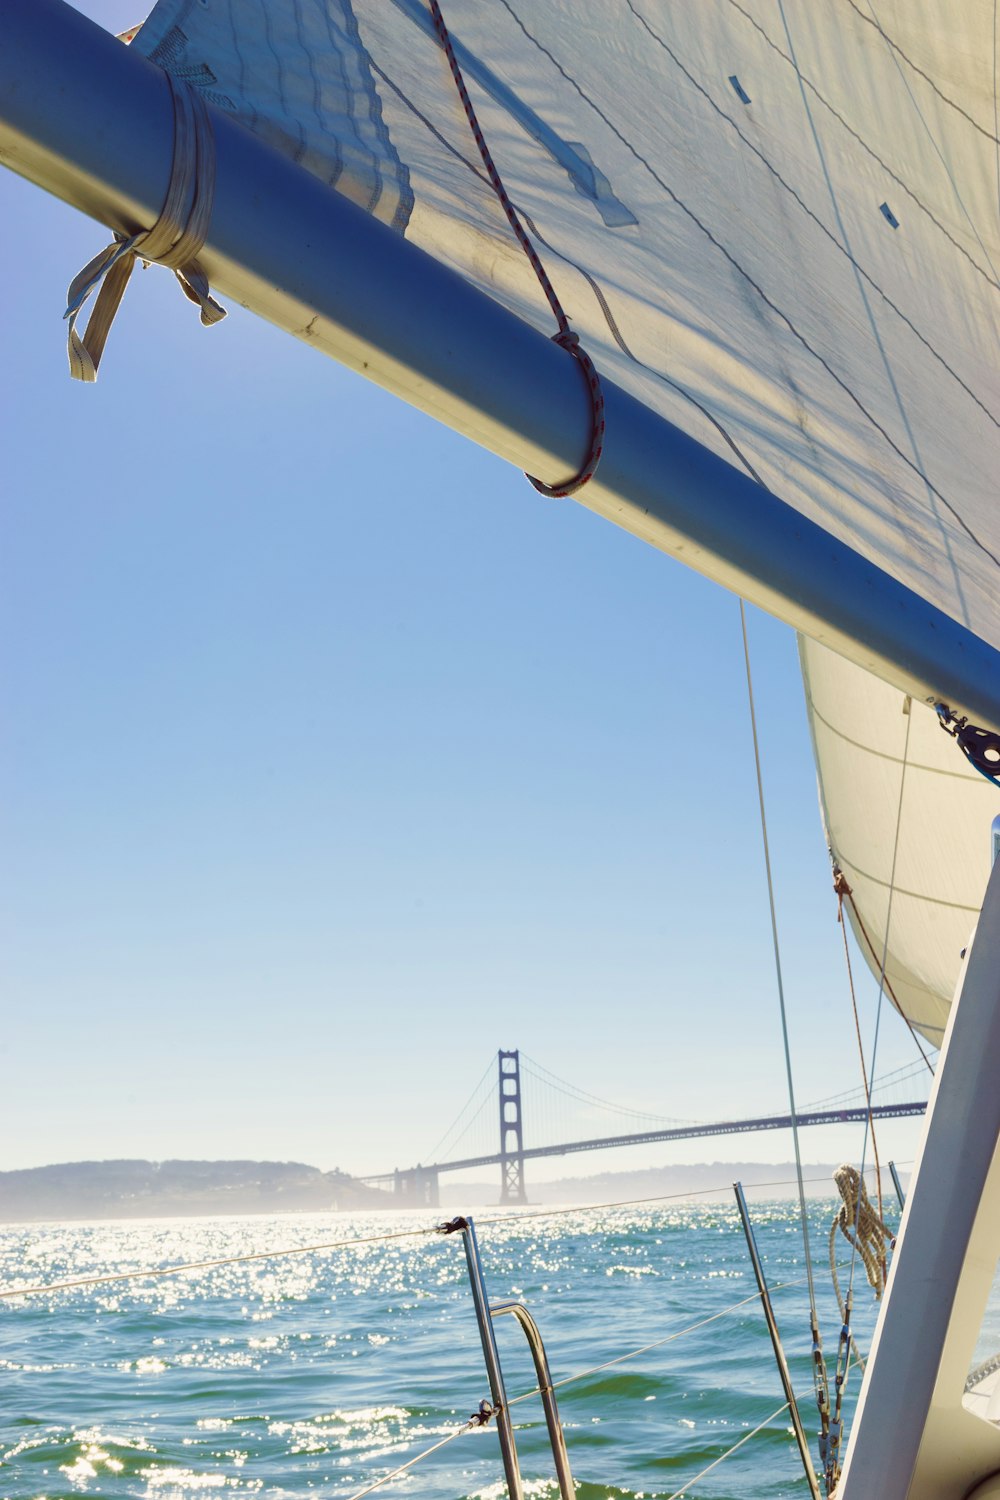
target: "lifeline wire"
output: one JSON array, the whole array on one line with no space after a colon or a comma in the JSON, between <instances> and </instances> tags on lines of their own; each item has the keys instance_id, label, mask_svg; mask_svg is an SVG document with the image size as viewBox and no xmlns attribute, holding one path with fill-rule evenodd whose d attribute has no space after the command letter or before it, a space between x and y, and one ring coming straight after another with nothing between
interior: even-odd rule
<instances>
[{"instance_id":1,"label":"lifeline wire","mask_svg":"<svg viewBox=\"0 0 1000 1500\"><path fill-rule=\"evenodd\" d=\"M381 1477L354 1494L349 1500L359 1500L401 1475L422 1461L469 1431L486 1425L487 1419L480 1413L470 1418L467 1422L389 1473Z\"/></svg>"},{"instance_id":2,"label":"lifeline wire","mask_svg":"<svg viewBox=\"0 0 1000 1500\"><path fill-rule=\"evenodd\" d=\"M787 1409L790 1404L786 1402L751 1431L746 1434L729 1449L686 1483L681 1489L674 1492L667 1500L679 1500L688 1493L692 1486L721 1464L726 1459L763 1430Z\"/></svg>"},{"instance_id":3,"label":"lifeline wire","mask_svg":"<svg viewBox=\"0 0 1000 1500\"><path fill-rule=\"evenodd\" d=\"M204 1261L181 1263L171 1266L122 1272L39 1285L0 1289L0 1298L10 1298L62 1291L81 1287L179 1274L183 1272L286 1257L401 1239L427 1237L438 1234L435 1226L293 1247L287 1247ZM715 1188L680 1192L588 1205L578 1205L497 1216L480 1222L480 1227L584 1213L600 1212L612 1209L641 1206L663 1202L693 1199L731 1193L731 1183ZM795 1185L794 1180L770 1180L749 1185L751 1190ZM810 1184L829 1181L825 1176L803 1179Z\"/></svg>"}]
</instances>

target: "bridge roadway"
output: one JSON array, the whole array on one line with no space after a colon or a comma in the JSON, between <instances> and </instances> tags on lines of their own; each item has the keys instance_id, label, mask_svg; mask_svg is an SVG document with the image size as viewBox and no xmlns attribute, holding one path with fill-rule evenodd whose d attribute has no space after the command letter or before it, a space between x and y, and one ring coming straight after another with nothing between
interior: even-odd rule
<instances>
[{"instance_id":1,"label":"bridge roadway","mask_svg":"<svg viewBox=\"0 0 1000 1500\"><path fill-rule=\"evenodd\" d=\"M564 1155L588 1151L701 1137L740 1134L760 1131L792 1128L791 1115L769 1116L707 1124L693 1124L646 1132L581 1140L564 1144L524 1148L519 1155L525 1160ZM838 1123L863 1123L869 1114L865 1105L846 1109L802 1112L796 1116L799 1127ZM426 1176L437 1174L499 1165L503 1159L499 1153L437 1163L406 1170L407 1174L418 1172ZM876 1105L870 1110L874 1119L897 1118L922 1115L926 1109L926 1100L907 1103ZM393 1182L401 1175L399 1171L365 1176L361 1180L367 1183Z\"/></svg>"}]
</instances>

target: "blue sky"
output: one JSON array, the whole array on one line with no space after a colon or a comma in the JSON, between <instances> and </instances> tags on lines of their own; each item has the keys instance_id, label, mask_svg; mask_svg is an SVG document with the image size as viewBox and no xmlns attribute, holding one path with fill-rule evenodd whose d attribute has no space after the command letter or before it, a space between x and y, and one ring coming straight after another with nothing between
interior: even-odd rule
<instances>
[{"instance_id":1,"label":"blue sky","mask_svg":"<svg viewBox=\"0 0 1000 1500\"><path fill-rule=\"evenodd\" d=\"M0 179L5 326L2 643L3 753L2 981L5 998L2 1168L110 1156L272 1157L376 1171L426 1155L499 1047L519 1047L583 1089L648 1110L702 1119L781 1108L784 1080L736 600L570 502L543 500L517 472L240 310L208 332L163 270L134 276L94 388L68 380L62 313L67 282L105 242L105 231L6 172ZM753 612L751 633L799 1097L802 1103L856 1084L848 997L792 632ZM774 1136L674 1149L673 1159L788 1159L789 1141ZM826 1160L858 1151L856 1135L828 1130L805 1138L806 1157ZM880 1072L915 1055L902 1023L887 1018ZM914 1123L885 1127L883 1154L913 1156ZM588 1162L587 1170L665 1160L661 1151ZM93 11L113 27L139 17L111 4ZM861 990L869 1036L875 991L866 976Z\"/></svg>"}]
</instances>

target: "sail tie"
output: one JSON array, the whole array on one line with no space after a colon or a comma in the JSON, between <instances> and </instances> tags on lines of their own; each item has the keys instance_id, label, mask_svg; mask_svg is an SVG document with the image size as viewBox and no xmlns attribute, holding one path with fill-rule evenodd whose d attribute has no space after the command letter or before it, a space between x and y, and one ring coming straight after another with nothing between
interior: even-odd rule
<instances>
[{"instance_id":1,"label":"sail tie","mask_svg":"<svg viewBox=\"0 0 1000 1500\"><path fill-rule=\"evenodd\" d=\"M185 81L166 74L172 98L174 134L170 176L163 205L152 228L128 236L117 233L112 243L91 260L72 281L67 295L68 351L71 378L94 383L107 338L137 260L157 263L173 270L186 297L200 307L202 325L211 326L226 316L226 310L211 297L208 280L198 261L208 231L214 196L215 172L215 145L209 113L204 98ZM76 332L77 319L93 292L98 292L84 336Z\"/></svg>"},{"instance_id":2,"label":"sail tie","mask_svg":"<svg viewBox=\"0 0 1000 1500\"><path fill-rule=\"evenodd\" d=\"M605 432L604 398L600 378L592 360L580 343L540 258L507 192L482 131L438 0L429 0L434 25L446 56L471 130L488 176L513 232L533 269L558 325L553 341L574 357L580 366L586 382L592 410L590 449L581 468L569 479L551 486L530 475L526 476L535 489L549 498L564 498L574 494L594 476L602 455Z\"/></svg>"}]
</instances>

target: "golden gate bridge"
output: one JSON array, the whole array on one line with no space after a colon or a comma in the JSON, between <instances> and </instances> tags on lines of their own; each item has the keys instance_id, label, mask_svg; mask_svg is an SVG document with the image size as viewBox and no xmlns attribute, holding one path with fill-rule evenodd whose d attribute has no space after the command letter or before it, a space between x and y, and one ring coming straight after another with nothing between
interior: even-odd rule
<instances>
[{"instance_id":1,"label":"golden gate bridge","mask_svg":"<svg viewBox=\"0 0 1000 1500\"><path fill-rule=\"evenodd\" d=\"M672 1119L616 1105L574 1087L517 1050L498 1052L458 1116L430 1153L430 1163L362 1177L363 1183L389 1190L396 1201L408 1206L438 1207L441 1173L499 1167L501 1204L526 1204L525 1162L550 1157L704 1137L734 1135L792 1128L792 1116L786 1113L710 1122ZM556 1140L544 1145L524 1145L524 1099L527 1092L534 1092L530 1116L540 1118L539 1132L555 1132L551 1097L558 1094L590 1108L623 1117L642 1128ZM923 1115L927 1099L898 1098L917 1091L914 1086L917 1077L928 1078L923 1060L894 1070L873 1082L870 1112L873 1120ZM869 1116L869 1103L861 1087L813 1103L796 1111L795 1123L800 1127L837 1123L863 1123ZM484 1143L484 1130L494 1130L499 1125L499 1147L492 1149Z\"/></svg>"}]
</instances>

